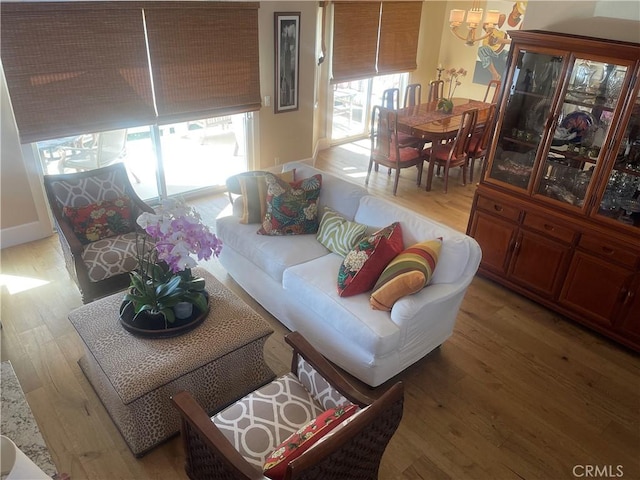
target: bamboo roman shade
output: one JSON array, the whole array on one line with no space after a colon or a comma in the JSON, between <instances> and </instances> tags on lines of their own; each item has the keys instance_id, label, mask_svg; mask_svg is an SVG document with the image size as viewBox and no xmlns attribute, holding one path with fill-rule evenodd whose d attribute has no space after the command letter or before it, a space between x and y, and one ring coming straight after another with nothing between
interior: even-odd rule
<instances>
[{"instance_id":1,"label":"bamboo roman shade","mask_svg":"<svg viewBox=\"0 0 640 480\"><path fill-rule=\"evenodd\" d=\"M15 116L23 143L89 132L153 123L155 115L149 75L141 9L129 7L125 2L116 5L96 2L38 3L2 3L0 41L2 62Z\"/></svg>"},{"instance_id":2,"label":"bamboo roman shade","mask_svg":"<svg viewBox=\"0 0 640 480\"><path fill-rule=\"evenodd\" d=\"M409 71L417 69L416 58L422 6L422 1L407 1L359 2L335 1L334 6L334 27L333 42L332 83L338 83L375 76Z\"/></svg>"},{"instance_id":3,"label":"bamboo roman shade","mask_svg":"<svg viewBox=\"0 0 640 480\"><path fill-rule=\"evenodd\" d=\"M260 108L257 2L47 2L3 3L1 19L1 51L3 67L22 143L76 134L160 123L169 123L191 119L256 110Z\"/></svg>"},{"instance_id":4,"label":"bamboo roman shade","mask_svg":"<svg viewBox=\"0 0 640 480\"><path fill-rule=\"evenodd\" d=\"M384 1L382 5L382 12L380 24L380 35L378 51L377 71L379 75L415 70L417 66L416 60L422 7L422 1L403 1L396 2Z\"/></svg>"},{"instance_id":5,"label":"bamboo roman shade","mask_svg":"<svg viewBox=\"0 0 640 480\"><path fill-rule=\"evenodd\" d=\"M258 17L258 3L212 2L205 5L199 2L158 3L145 9L145 14L158 119L158 123L172 123L185 120L258 110L261 102L259 80Z\"/></svg>"},{"instance_id":6,"label":"bamboo roman shade","mask_svg":"<svg viewBox=\"0 0 640 480\"><path fill-rule=\"evenodd\" d=\"M380 2L334 2L334 22L332 68L333 77L331 82L338 83L369 77L376 75L376 66L377 44L380 9Z\"/></svg>"}]
</instances>

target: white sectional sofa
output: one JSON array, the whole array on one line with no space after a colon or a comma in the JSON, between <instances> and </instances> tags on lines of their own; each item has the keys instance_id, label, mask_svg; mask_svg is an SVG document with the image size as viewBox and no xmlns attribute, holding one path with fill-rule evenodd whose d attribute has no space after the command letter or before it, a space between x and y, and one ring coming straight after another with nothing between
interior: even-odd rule
<instances>
[{"instance_id":1,"label":"white sectional sofa","mask_svg":"<svg viewBox=\"0 0 640 480\"><path fill-rule=\"evenodd\" d=\"M322 185L319 202L319 214L326 205L349 219L376 229L398 221L401 225L405 249L417 242L442 237L443 242L439 260L430 285L419 292L396 301L390 313L372 309L369 302L370 292L349 297L339 297L337 289L337 274L344 258L326 249L314 235L274 236L257 235L259 224L241 224L233 214L231 204L216 220L216 232L224 245L219 260L228 273L256 300L290 330L298 330L322 353L345 370L374 388L402 371L440 345L452 334L456 318L464 295L479 266L481 255L480 247L473 238L379 197L368 194L365 188L302 163L292 163L284 166L284 170L295 168L295 180L322 173Z\"/></svg>"}]
</instances>

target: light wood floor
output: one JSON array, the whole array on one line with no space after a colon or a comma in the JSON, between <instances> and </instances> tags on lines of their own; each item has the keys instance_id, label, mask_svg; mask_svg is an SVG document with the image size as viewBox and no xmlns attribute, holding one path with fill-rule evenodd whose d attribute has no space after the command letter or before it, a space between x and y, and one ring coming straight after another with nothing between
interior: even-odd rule
<instances>
[{"instance_id":1,"label":"light wood floor","mask_svg":"<svg viewBox=\"0 0 640 480\"><path fill-rule=\"evenodd\" d=\"M640 364L638 356L575 324L479 276L472 282L461 308L454 334L442 347L398 376L406 385L404 420L385 453L380 479L569 479L584 475L587 467L607 468L614 474L621 468L625 478L640 478ZM182 446L176 437L137 461L132 455L76 363L82 352L81 342L67 318L68 311L81 305L79 293L65 271L56 236L2 251L2 274L40 279L47 283L13 294L2 286L2 360L11 360L59 471L69 473L72 479L184 479ZM436 178L432 193L415 186L416 169L403 170L396 201L464 232L475 185L461 186L453 176L447 195L441 193L442 182ZM366 172L368 148L348 145L321 152L316 166L363 184ZM204 265L269 320L277 332L267 341L266 360L277 374L287 371L290 355L282 339L285 329L242 292L214 260ZM210 218L227 205L225 194L195 202L205 217ZM391 198L391 180L383 170L372 175L369 191Z\"/></svg>"}]
</instances>

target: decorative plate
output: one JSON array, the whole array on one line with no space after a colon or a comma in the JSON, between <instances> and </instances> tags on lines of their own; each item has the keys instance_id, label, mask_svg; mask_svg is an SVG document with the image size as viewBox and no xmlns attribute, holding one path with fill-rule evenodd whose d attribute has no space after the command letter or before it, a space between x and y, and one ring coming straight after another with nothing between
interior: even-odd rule
<instances>
[{"instance_id":1,"label":"decorative plate","mask_svg":"<svg viewBox=\"0 0 640 480\"><path fill-rule=\"evenodd\" d=\"M572 133L577 134L570 141L574 143L579 143L582 139L582 137L594 123L594 119L592 115L586 112L580 111L575 111L565 116L560 125L560 127L565 129Z\"/></svg>"}]
</instances>

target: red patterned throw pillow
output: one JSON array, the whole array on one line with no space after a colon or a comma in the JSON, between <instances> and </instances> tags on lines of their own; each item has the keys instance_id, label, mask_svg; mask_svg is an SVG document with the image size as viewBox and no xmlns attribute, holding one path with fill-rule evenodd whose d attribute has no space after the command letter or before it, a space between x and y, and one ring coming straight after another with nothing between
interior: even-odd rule
<instances>
[{"instance_id":1,"label":"red patterned throw pillow","mask_svg":"<svg viewBox=\"0 0 640 480\"><path fill-rule=\"evenodd\" d=\"M398 222L394 223L378 231L359 243L357 247L349 252L341 265L338 275L338 292L341 297L351 296L371 290L385 268L403 249L403 243L401 226Z\"/></svg>"},{"instance_id":2,"label":"red patterned throw pillow","mask_svg":"<svg viewBox=\"0 0 640 480\"><path fill-rule=\"evenodd\" d=\"M63 214L70 222L76 235L83 244L88 244L109 237L114 236L132 231L132 225L130 203L130 198L126 195L110 200L100 201L96 203L81 207L63 207Z\"/></svg>"},{"instance_id":3,"label":"red patterned throw pillow","mask_svg":"<svg viewBox=\"0 0 640 480\"><path fill-rule=\"evenodd\" d=\"M347 405L331 408L322 413L317 417L279 444L265 461L263 468L264 475L273 480L277 480L283 478L286 472L288 463L298 457L318 441L331 431L340 425L342 421L350 417L358 410L358 406L353 404L347 404Z\"/></svg>"}]
</instances>

